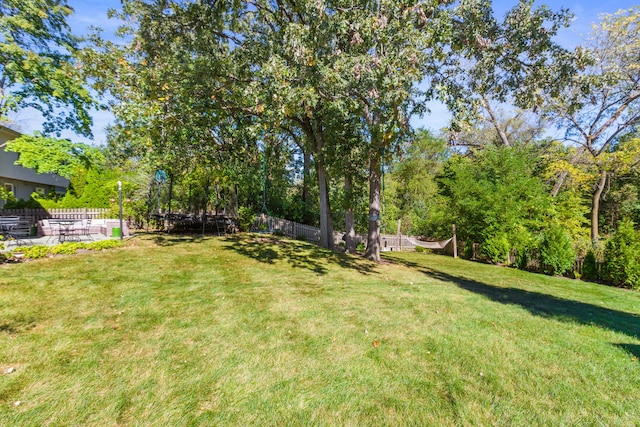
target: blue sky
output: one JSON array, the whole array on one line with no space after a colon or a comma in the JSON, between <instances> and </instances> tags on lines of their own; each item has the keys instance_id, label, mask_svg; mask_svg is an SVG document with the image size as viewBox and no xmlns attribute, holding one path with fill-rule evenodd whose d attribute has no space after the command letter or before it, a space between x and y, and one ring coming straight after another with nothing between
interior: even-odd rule
<instances>
[{"instance_id":1,"label":"blue sky","mask_svg":"<svg viewBox=\"0 0 640 427\"><path fill-rule=\"evenodd\" d=\"M630 0L615 0L599 1L595 0L577 1L536 1L537 4L546 4L556 10L562 7L568 8L574 13L575 17L571 28L562 31L558 40L563 46L572 47L578 44L588 33L592 24L597 21L600 14L607 13L613 13L621 9L626 9L639 4ZM68 4L74 8L75 14L68 20L75 34L86 34L90 26L102 27L106 35L113 34L117 25L116 21L107 19L107 12L109 8L120 9L120 0L68 0ZM429 128L435 131L447 126L450 116L445 107L438 103L430 103L431 113L421 118L412 118L412 126ZM88 142L98 144L104 144L104 129L112 120L112 115L108 112L95 112L93 116L94 120L93 132L94 136L93 142L69 132L61 135L76 142ZM15 123L23 133L28 133L41 129L42 121L35 110L24 110L16 114L13 118ZM494 7L498 16L500 17L517 1L509 0L499 0L494 2Z\"/></svg>"}]
</instances>

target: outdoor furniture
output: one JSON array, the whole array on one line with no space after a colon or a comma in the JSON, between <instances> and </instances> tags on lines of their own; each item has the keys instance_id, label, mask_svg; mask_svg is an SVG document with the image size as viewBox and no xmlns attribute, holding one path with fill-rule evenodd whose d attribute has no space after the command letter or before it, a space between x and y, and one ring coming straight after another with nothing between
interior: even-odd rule
<instances>
[{"instance_id":1,"label":"outdoor furniture","mask_svg":"<svg viewBox=\"0 0 640 427\"><path fill-rule=\"evenodd\" d=\"M20 226L20 217L16 216L8 216L6 217L0 217L0 235L2 236L2 240L11 240L15 241L16 245L25 244L21 237L23 233L19 226Z\"/></svg>"},{"instance_id":2,"label":"outdoor furniture","mask_svg":"<svg viewBox=\"0 0 640 427\"><path fill-rule=\"evenodd\" d=\"M83 220L79 223L78 227L79 229L79 235L88 237L89 239L93 240L91 236L91 224L92 220L93 219L90 218Z\"/></svg>"},{"instance_id":3,"label":"outdoor furniture","mask_svg":"<svg viewBox=\"0 0 640 427\"><path fill-rule=\"evenodd\" d=\"M80 239L79 230L75 226L78 220L68 219L52 218L54 219L49 219L49 223L53 230L57 232L57 237L59 242L62 243L66 241L79 241ZM56 236L55 232L52 236Z\"/></svg>"}]
</instances>

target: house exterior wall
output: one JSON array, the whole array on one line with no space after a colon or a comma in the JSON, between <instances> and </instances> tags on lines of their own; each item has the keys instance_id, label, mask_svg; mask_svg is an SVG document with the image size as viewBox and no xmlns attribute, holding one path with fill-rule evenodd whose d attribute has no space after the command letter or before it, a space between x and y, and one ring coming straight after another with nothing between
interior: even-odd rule
<instances>
[{"instance_id":1,"label":"house exterior wall","mask_svg":"<svg viewBox=\"0 0 640 427\"><path fill-rule=\"evenodd\" d=\"M14 196L18 199L28 200L32 193L40 191L46 194L52 191L64 193L69 185L69 181L61 176L54 174L38 174L33 170L14 164L18 157L18 153L8 152L4 150L4 144L8 141L18 137L22 134L0 125L0 185L13 188ZM5 201L0 199L0 208L4 207Z\"/></svg>"}]
</instances>

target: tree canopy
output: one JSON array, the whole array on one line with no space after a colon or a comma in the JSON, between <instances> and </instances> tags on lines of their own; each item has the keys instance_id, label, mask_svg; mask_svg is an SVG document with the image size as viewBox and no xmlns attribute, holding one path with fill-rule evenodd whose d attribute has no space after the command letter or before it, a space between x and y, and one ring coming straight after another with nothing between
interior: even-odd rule
<instances>
[{"instance_id":1,"label":"tree canopy","mask_svg":"<svg viewBox=\"0 0 640 427\"><path fill-rule=\"evenodd\" d=\"M0 3L0 120L6 121L8 112L31 107L41 112L45 119L44 128L45 133L58 132L66 128L86 136L91 134L90 128L92 120L89 110L97 105L92 97L84 78L80 64L76 58L80 40L72 34L66 20L73 10L65 0L5 0Z\"/></svg>"}]
</instances>

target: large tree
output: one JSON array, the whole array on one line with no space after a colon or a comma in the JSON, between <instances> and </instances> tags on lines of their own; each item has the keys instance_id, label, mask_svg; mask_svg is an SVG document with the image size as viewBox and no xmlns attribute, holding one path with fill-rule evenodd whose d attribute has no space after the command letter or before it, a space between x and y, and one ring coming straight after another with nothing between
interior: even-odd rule
<instances>
[{"instance_id":1,"label":"large tree","mask_svg":"<svg viewBox=\"0 0 640 427\"><path fill-rule=\"evenodd\" d=\"M616 148L616 144L625 134L634 130L634 126L640 121L640 67L637 62L640 55L640 40L637 36L640 26L640 8L636 7L603 17L601 22L595 26L592 36L587 44L582 48L594 61L585 71L575 76L567 87L559 93L549 95L547 113L561 128L565 129L565 140L579 147L572 160L576 162L582 160L586 154L595 170L591 199L591 238L594 245L598 245L599 235L598 223L601 197L606 185L609 173L613 171L612 167L624 159L631 164L637 163L637 156L628 154L634 152L626 149L624 153ZM559 174L554 194L558 192L567 175L566 171Z\"/></svg>"},{"instance_id":2,"label":"large tree","mask_svg":"<svg viewBox=\"0 0 640 427\"><path fill-rule=\"evenodd\" d=\"M72 34L66 20L73 10L65 0L3 0L0 4L0 120L6 121L9 112L29 107L34 108L41 112L45 119L44 128L45 133L57 132L66 128L71 129L79 134L87 136L91 134L90 128L92 120L88 110L96 104L85 84L81 66L76 59L80 40Z\"/></svg>"},{"instance_id":3,"label":"large tree","mask_svg":"<svg viewBox=\"0 0 640 427\"><path fill-rule=\"evenodd\" d=\"M573 52L560 46L555 39L560 29L569 26L572 16L566 8L555 12L546 5L534 6L533 0L521 0L507 12L502 20L496 19L491 0L469 0L460 2L463 7L456 8L454 12L451 52L433 77L440 88L439 95L455 115L451 128L453 141L468 145L477 143L462 133L468 122L477 123L485 122L495 130L497 144L509 147L515 143L509 130L510 120L505 120L500 111L502 107L536 110L543 105L542 92L557 94L568 80L585 63L581 52Z\"/></svg>"}]
</instances>

